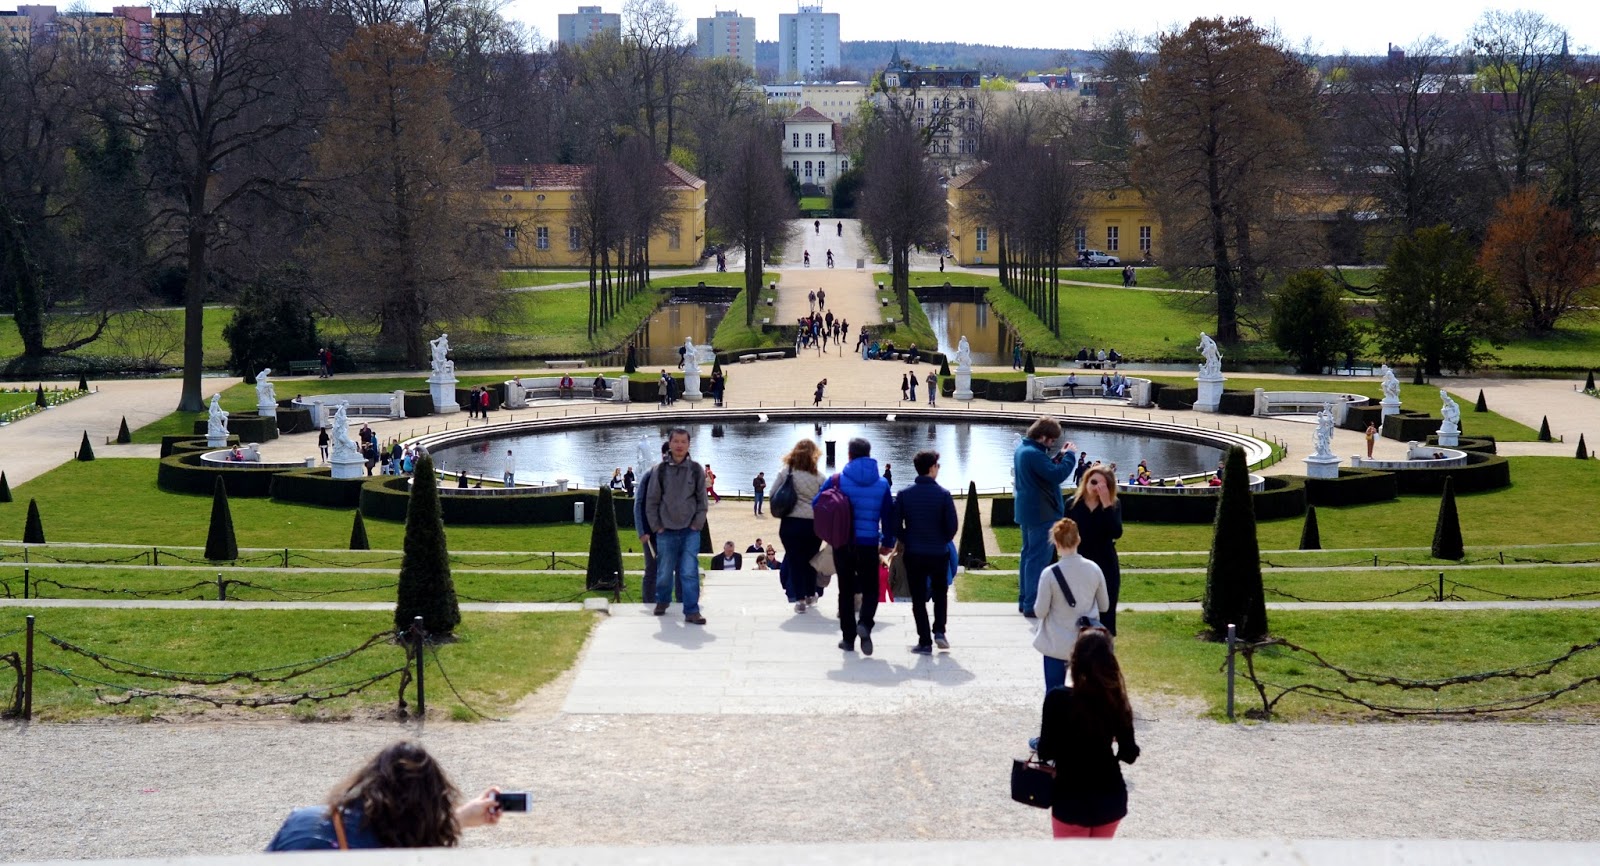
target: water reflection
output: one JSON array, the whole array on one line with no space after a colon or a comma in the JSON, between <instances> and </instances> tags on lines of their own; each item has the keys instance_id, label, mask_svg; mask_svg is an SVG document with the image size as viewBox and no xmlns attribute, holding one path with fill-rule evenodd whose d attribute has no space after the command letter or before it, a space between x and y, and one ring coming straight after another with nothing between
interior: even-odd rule
<instances>
[{"instance_id":1,"label":"water reflection","mask_svg":"<svg viewBox=\"0 0 1600 866\"><path fill-rule=\"evenodd\" d=\"M731 302L673 301L661 306L635 334L637 367L675 367L679 360L678 349L691 337L698 346L708 344L712 334L730 308ZM597 363L606 366L622 366L626 359L626 352L614 352L600 357Z\"/></svg>"},{"instance_id":2,"label":"water reflection","mask_svg":"<svg viewBox=\"0 0 1600 866\"><path fill-rule=\"evenodd\" d=\"M948 357L953 355L961 337L966 336L973 354L973 363L979 365L1010 365L1013 346L1016 342L1015 335L986 302L924 302L922 306L938 339L938 350Z\"/></svg>"},{"instance_id":3,"label":"water reflection","mask_svg":"<svg viewBox=\"0 0 1600 866\"><path fill-rule=\"evenodd\" d=\"M835 444L838 468L846 461L847 440L858 435L869 439L880 465L892 464L896 488L913 479L912 458L919 450L932 449L941 452L941 484L952 489L963 489L973 480L981 490L997 490L1011 485L1012 454L1024 426L1004 423L967 423L890 422L876 421L742 423L689 424L694 459L711 464L719 476L719 493L746 490L757 471L767 471L769 480L780 466L780 458L802 437ZM613 468L636 468L639 438L647 435L656 451L670 424L620 424L564 432L504 437L435 449L437 464L451 473L461 470L498 478L503 470L503 455L508 448L514 452L519 480L548 482L563 478L589 488L609 481ZM1068 428L1066 435L1093 459L1117 463L1124 477L1144 458L1157 476L1204 472L1215 467L1223 454L1218 448L1148 435Z\"/></svg>"}]
</instances>

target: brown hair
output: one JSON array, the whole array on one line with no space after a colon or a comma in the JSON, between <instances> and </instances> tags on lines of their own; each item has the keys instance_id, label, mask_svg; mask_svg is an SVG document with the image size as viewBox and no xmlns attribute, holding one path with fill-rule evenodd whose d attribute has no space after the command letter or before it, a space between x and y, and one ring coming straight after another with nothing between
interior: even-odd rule
<instances>
[{"instance_id":1,"label":"brown hair","mask_svg":"<svg viewBox=\"0 0 1600 866\"><path fill-rule=\"evenodd\" d=\"M1114 653L1111 637L1104 629L1094 628L1081 631L1071 653L1070 666L1075 710L1089 727L1114 733L1132 727L1132 712L1123 675Z\"/></svg>"},{"instance_id":2,"label":"brown hair","mask_svg":"<svg viewBox=\"0 0 1600 866\"><path fill-rule=\"evenodd\" d=\"M1097 463L1085 470L1081 477L1079 485L1071 500L1070 505L1076 506L1085 496L1091 478L1098 473L1104 476L1109 491L1110 505L1116 505L1118 489L1118 482L1110 467L1102 463Z\"/></svg>"},{"instance_id":3,"label":"brown hair","mask_svg":"<svg viewBox=\"0 0 1600 866\"><path fill-rule=\"evenodd\" d=\"M1080 533L1075 521L1067 518L1062 518L1051 527L1051 540L1056 546L1066 549L1076 548L1080 542Z\"/></svg>"},{"instance_id":4,"label":"brown hair","mask_svg":"<svg viewBox=\"0 0 1600 866\"><path fill-rule=\"evenodd\" d=\"M794 471L810 473L817 473L817 458L819 450L815 442L810 439L801 439L783 459L784 464Z\"/></svg>"},{"instance_id":5,"label":"brown hair","mask_svg":"<svg viewBox=\"0 0 1600 866\"><path fill-rule=\"evenodd\" d=\"M371 832L387 848L453 847L458 843L460 832L453 809L458 792L434 758L417 742L401 741L390 745L334 788L329 799L329 807L342 810L359 804L362 812L361 826Z\"/></svg>"},{"instance_id":6,"label":"brown hair","mask_svg":"<svg viewBox=\"0 0 1600 866\"><path fill-rule=\"evenodd\" d=\"M1062 428L1059 422L1051 416L1042 416L1034 421L1027 429L1024 437L1029 440L1034 440L1042 436L1051 439L1056 439L1062 434Z\"/></svg>"}]
</instances>

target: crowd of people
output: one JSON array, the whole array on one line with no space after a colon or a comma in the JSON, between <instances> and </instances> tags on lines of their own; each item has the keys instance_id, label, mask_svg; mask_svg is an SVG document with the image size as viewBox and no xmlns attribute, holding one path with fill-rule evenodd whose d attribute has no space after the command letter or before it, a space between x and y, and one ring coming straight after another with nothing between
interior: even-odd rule
<instances>
[{"instance_id":1,"label":"crowd of people","mask_svg":"<svg viewBox=\"0 0 1600 866\"><path fill-rule=\"evenodd\" d=\"M850 327L848 321L842 318L835 318L832 311L815 310L797 320L796 349L815 348L820 352L826 349L830 339L841 352Z\"/></svg>"}]
</instances>

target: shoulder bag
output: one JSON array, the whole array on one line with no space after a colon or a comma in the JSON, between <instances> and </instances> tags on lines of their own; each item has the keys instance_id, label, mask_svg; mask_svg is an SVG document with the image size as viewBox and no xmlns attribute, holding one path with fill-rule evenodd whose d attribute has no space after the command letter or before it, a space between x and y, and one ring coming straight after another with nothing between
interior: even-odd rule
<instances>
[{"instance_id":1,"label":"shoulder bag","mask_svg":"<svg viewBox=\"0 0 1600 866\"><path fill-rule=\"evenodd\" d=\"M781 519L790 516L797 506L798 497L793 478L793 470L785 470L785 474L783 479L770 497L769 511L772 515Z\"/></svg>"},{"instance_id":2,"label":"shoulder bag","mask_svg":"<svg viewBox=\"0 0 1600 866\"><path fill-rule=\"evenodd\" d=\"M1048 764L1038 761L1036 753L1031 753L1027 759L1014 759L1011 774L1011 796L1014 801L1033 807L1047 809L1051 807L1056 768Z\"/></svg>"}]
</instances>

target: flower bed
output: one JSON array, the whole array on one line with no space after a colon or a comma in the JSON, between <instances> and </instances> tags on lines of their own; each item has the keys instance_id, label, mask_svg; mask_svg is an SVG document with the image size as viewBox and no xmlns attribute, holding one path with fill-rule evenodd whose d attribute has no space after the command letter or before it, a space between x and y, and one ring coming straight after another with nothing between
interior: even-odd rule
<instances>
[{"instance_id":1,"label":"flower bed","mask_svg":"<svg viewBox=\"0 0 1600 866\"><path fill-rule=\"evenodd\" d=\"M30 402L22 406L0 413L0 426L8 425L54 406L63 404L93 392L81 391L74 387L65 388L57 387L43 391L46 407L41 407L35 402ZM39 395L39 388L31 389L23 387L0 389L0 394Z\"/></svg>"}]
</instances>

